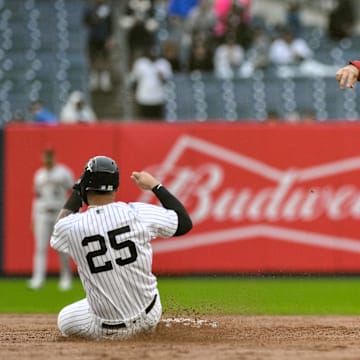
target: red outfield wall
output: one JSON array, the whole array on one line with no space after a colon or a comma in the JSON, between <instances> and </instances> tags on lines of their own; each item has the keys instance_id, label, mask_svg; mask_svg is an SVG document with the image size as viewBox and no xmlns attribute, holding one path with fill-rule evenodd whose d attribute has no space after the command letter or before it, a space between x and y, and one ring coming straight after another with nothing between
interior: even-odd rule
<instances>
[{"instance_id":1,"label":"red outfield wall","mask_svg":"<svg viewBox=\"0 0 360 360\"><path fill-rule=\"evenodd\" d=\"M66 164L79 176L86 161L92 156L101 154L116 158L121 170L121 186L117 198L126 201L156 201L150 192L141 192L130 180L132 170L148 170L160 178L186 205L194 221L194 228L188 236L154 240L154 271L159 274L172 273L317 272L360 272L360 124L280 125L276 126L220 123L192 124L106 124L97 125L60 126L9 126L5 129L4 210L4 272L8 274L30 273L32 265L33 240L30 225L33 174L41 164L41 149L50 145L56 149L58 161ZM58 261L55 252L49 249L49 272L58 271Z\"/></svg>"}]
</instances>

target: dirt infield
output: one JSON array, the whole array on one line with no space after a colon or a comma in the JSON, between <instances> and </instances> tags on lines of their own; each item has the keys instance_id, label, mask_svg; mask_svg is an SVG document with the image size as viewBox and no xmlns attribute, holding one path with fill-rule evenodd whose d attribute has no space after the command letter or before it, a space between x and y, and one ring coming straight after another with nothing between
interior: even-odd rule
<instances>
[{"instance_id":1,"label":"dirt infield","mask_svg":"<svg viewBox=\"0 0 360 360\"><path fill-rule=\"evenodd\" d=\"M240 359L251 360L268 359L272 360L335 359L360 359L360 317L308 316L204 316L200 318L173 318L165 314L155 333L143 335L127 341L93 341L64 338L60 336L56 326L56 315L0 315L0 359L15 360L62 360L67 359L80 360L151 359L162 360L195 359L199 360L226 359Z\"/></svg>"}]
</instances>

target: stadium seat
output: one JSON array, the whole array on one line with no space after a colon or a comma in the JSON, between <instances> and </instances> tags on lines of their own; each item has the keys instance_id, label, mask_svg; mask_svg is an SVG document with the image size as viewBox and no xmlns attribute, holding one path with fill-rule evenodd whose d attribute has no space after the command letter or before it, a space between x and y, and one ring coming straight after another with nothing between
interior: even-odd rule
<instances>
[{"instance_id":1,"label":"stadium seat","mask_svg":"<svg viewBox=\"0 0 360 360\"><path fill-rule=\"evenodd\" d=\"M82 0L56 0L52 1L42 0L13 0L0 3L0 28L4 40L0 45L0 69L6 68L4 72L0 71L0 79L12 82L12 88L8 90L3 83L0 87L0 94L5 100L0 101L0 111L2 111L1 125L10 120L13 112L20 110L26 113L31 100L37 95L51 110L58 112L62 106L70 91L77 89L87 93L85 78L87 73L87 60L85 50L85 30L82 26L82 12L84 4Z\"/></svg>"},{"instance_id":2,"label":"stadium seat","mask_svg":"<svg viewBox=\"0 0 360 360\"><path fill-rule=\"evenodd\" d=\"M88 68L86 50L86 30L82 24L83 0L0 0L0 30L3 38L0 44L0 109L2 113L0 126L10 120L12 113L20 109L26 113L31 100L37 95L52 110L58 113L70 92L75 89L87 93L87 80ZM271 67L262 71L256 71L251 77L222 80L209 73L177 73L167 86L166 116L168 121L263 121L270 111L276 111L281 117L293 112L301 113L313 110L319 120L345 119L350 120L357 118L360 113L357 88L353 91L340 91L333 77L314 78L297 76L292 78L279 77L276 68ZM314 26L305 27L303 35L313 49L315 59L324 64L339 66L344 64L350 59L357 58L360 45L360 36L356 35L339 43L330 39L324 30ZM161 31L166 31L166 25L164 9L158 8L157 17L161 24ZM255 20L261 22L261 18Z\"/></svg>"}]
</instances>

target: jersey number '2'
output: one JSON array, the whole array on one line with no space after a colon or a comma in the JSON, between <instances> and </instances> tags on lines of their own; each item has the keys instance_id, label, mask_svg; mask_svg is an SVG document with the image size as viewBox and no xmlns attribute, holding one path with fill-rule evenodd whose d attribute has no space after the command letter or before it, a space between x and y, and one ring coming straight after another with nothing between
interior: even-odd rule
<instances>
[{"instance_id":1,"label":"jersey number '2'","mask_svg":"<svg viewBox=\"0 0 360 360\"><path fill-rule=\"evenodd\" d=\"M136 261L137 257L137 252L136 247L134 242L130 240L122 241L124 242L117 243L116 238L117 236L131 231L129 226L125 226L111 231L110 230L107 234L109 238L111 247L115 250L128 249L128 256L124 258L125 257L119 257L115 259L116 265L123 266L129 264ZM104 236L100 235L95 235L93 236L85 237L82 242L82 244L84 247L93 242L97 242L99 245L99 249L87 253L86 257L91 273L97 273L112 270L113 268L111 261L105 261L103 265L95 265L94 259L99 256L105 255L108 250L105 240Z\"/></svg>"}]
</instances>

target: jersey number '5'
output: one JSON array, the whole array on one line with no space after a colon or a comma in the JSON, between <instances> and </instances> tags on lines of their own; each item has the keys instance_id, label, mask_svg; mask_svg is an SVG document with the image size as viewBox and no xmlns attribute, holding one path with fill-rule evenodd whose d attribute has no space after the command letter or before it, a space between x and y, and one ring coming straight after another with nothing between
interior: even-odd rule
<instances>
[{"instance_id":1,"label":"jersey number '5'","mask_svg":"<svg viewBox=\"0 0 360 360\"><path fill-rule=\"evenodd\" d=\"M128 253L126 257L119 257L114 260L118 266L123 266L131 263L136 261L137 257L137 252L136 247L134 242L130 240L122 241L124 242L117 243L116 238L117 236L131 231L129 226L126 226L110 231L107 233L110 243L111 248L115 250L128 249ZM86 237L82 240L82 244L84 247L89 245L89 243L97 242L99 245L99 249L87 253L86 257L91 273L97 273L112 270L114 265L109 261L105 261L103 265L95 265L94 260L95 258L100 256L105 255L108 250L105 240L104 236L100 235L95 235L93 236Z\"/></svg>"}]
</instances>

